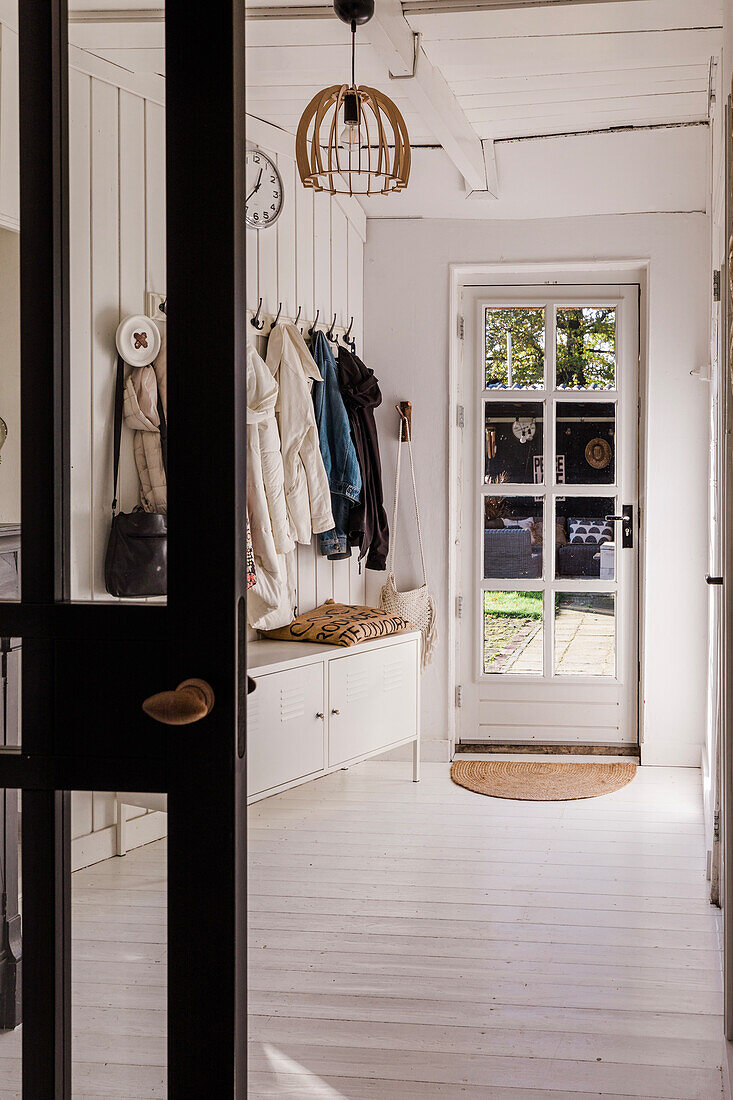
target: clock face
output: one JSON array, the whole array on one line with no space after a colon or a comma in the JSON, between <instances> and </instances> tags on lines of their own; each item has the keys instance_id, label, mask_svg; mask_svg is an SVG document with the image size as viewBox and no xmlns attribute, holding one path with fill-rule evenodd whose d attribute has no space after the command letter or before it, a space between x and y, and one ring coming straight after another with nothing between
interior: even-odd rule
<instances>
[{"instance_id":1,"label":"clock face","mask_svg":"<svg viewBox=\"0 0 733 1100\"><path fill-rule=\"evenodd\" d=\"M284 197L282 181L276 166L266 154L255 148L249 148L246 154L246 189L245 218L247 226L258 229L266 228L274 223L282 210Z\"/></svg>"}]
</instances>

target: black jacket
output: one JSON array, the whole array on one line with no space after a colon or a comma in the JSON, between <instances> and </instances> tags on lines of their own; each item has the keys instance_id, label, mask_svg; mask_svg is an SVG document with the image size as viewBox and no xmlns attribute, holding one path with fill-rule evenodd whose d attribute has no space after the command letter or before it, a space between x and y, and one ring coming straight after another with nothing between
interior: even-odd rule
<instances>
[{"instance_id":1,"label":"black jacket","mask_svg":"<svg viewBox=\"0 0 733 1100\"><path fill-rule=\"evenodd\" d=\"M366 567L375 570L385 570L389 538L388 524L384 507L380 456L374 409L383 401L375 374L353 353L341 345L338 352L339 384L350 423L352 436L362 474L362 490L360 502L350 509L349 544L359 547L359 560L366 556Z\"/></svg>"}]
</instances>

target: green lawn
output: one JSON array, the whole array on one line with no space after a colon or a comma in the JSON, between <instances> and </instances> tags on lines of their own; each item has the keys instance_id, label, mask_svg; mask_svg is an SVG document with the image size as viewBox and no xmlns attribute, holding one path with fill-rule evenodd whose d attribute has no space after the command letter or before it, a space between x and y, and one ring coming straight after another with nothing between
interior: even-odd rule
<instances>
[{"instance_id":1,"label":"green lawn","mask_svg":"<svg viewBox=\"0 0 733 1100\"><path fill-rule=\"evenodd\" d=\"M487 616L491 616L540 620L542 616L542 592L512 591L484 592L484 611Z\"/></svg>"}]
</instances>

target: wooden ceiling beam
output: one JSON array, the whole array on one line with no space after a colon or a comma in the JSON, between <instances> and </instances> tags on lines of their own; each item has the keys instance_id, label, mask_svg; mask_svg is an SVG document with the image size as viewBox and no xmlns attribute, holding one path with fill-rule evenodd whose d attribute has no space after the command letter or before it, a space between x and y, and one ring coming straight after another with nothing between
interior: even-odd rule
<instances>
[{"instance_id":1,"label":"wooden ceiling beam","mask_svg":"<svg viewBox=\"0 0 733 1100\"><path fill-rule=\"evenodd\" d=\"M488 191L497 198L496 175L493 165L493 150L489 141L482 143L442 74L429 60L403 14L401 0L377 0L374 16L363 31L375 51L386 65L392 80L404 81L402 88L414 107L463 177L468 192ZM488 172L485 151L488 145L490 168Z\"/></svg>"}]
</instances>

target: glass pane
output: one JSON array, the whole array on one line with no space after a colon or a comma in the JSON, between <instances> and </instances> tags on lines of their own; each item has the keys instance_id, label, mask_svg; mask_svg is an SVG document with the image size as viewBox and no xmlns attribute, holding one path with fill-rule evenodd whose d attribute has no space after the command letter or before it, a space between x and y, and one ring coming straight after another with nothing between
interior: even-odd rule
<instances>
[{"instance_id":1,"label":"glass pane","mask_svg":"<svg viewBox=\"0 0 733 1100\"><path fill-rule=\"evenodd\" d=\"M493 402L486 401L485 406L485 482L493 484L540 484L543 480L543 402Z\"/></svg>"},{"instance_id":2,"label":"glass pane","mask_svg":"<svg viewBox=\"0 0 733 1100\"><path fill-rule=\"evenodd\" d=\"M492 591L484 593L484 673L508 673L541 675L543 670L543 596L541 591Z\"/></svg>"},{"instance_id":3,"label":"glass pane","mask_svg":"<svg viewBox=\"0 0 733 1100\"><path fill-rule=\"evenodd\" d=\"M0 601L14 601L20 599L20 478L21 418L20 395L20 237L19 214L19 96L18 79L19 45L17 13L18 3L12 0L4 8L1 32L2 71L2 128L0 188L0 338L2 353L0 360Z\"/></svg>"},{"instance_id":4,"label":"glass pane","mask_svg":"<svg viewBox=\"0 0 733 1100\"><path fill-rule=\"evenodd\" d=\"M615 599L613 594L599 593L557 593L555 599L555 672L560 675L615 676Z\"/></svg>"},{"instance_id":5,"label":"glass pane","mask_svg":"<svg viewBox=\"0 0 733 1100\"><path fill-rule=\"evenodd\" d=\"M485 386L489 389L532 389L543 388L545 355L545 308L510 307L506 308L486 308L485 313Z\"/></svg>"},{"instance_id":6,"label":"glass pane","mask_svg":"<svg viewBox=\"0 0 733 1100\"><path fill-rule=\"evenodd\" d=\"M614 544L615 524L604 517L614 514L614 498L567 497L557 498L556 507L555 540L556 551L555 560L556 578L579 578L590 577L613 581L615 574L614 564L615 548Z\"/></svg>"},{"instance_id":7,"label":"glass pane","mask_svg":"<svg viewBox=\"0 0 733 1100\"><path fill-rule=\"evenodd\" d=\"M160 308L166 297L166 213L165 4L161 2L145 21L145 49L128 49L135 25L122 19L69 21L70 65L68 76L69 178L70 436L70 598L76 601L164 598L166 583L165 515L167 499L164 441L167 404L166 315ZM104 568L114 501L133 566L116 554L113 569ZM113 484L114 420L118 371L124 376L123 419L120 435L119 477Z\"/></svg>"},{"instance_id":8,"label":"glass pane","mask_svg":"<svg viewBox=\"0 0 733 1100\"><path fill-rule=\"evenodd\" d=\"M72 1076L74 1097L143 1096L162 1099L167 1093L167 1020L166 997L167 852L165 835L167 815L151 808L166 804L162 795L129 795L148 806L126 804L112 792L72 792L72 866L77 868L72 876ZM108 845L100 841L103 833L116 833L116 844L122 857L104 858Z\"/></svg>"},{"instance_id":9,"label":"glass pane","mask_svg":"<svg viewBox=\"0 0 733 1100\"><path fill-rule=\"evenodd\" d=\"M485 579L510 578L536 578L542 576L543 556L543 500L530 497L486 497L484 507L485 511L484 530L484 575Z\"/></svg>"},{"instance_id":10,"label":"glass pane","mask_svg":"<svg viewBox=\"0 0 733 1100\"><path fill-rule=\"evenodd\" d=\"M4 1097L21 1097L22 1093L22 1008L21 987L22 949L19 870L20 866L20 794L18 790L0 789L0 873L2 877L3 906L0 915L0 930L2 937L0 976L0 1093Z\"/></svg>"},{"instance_id":11,"label":"glass pane","mask_svg":"<svg viewBox=\"0 0 733 1100\"><path fill-rule=\"evenodd\" d=\"M615 480L615 404L608 402L563 402L556 404L556 458L559 483L580 484L612 484Z\"/></svg>"},{"instance_id":12,"label":"glass pane","mask_svg":"<svg viewBox=\"0 0 733 1100\"><path fill-rule=\"evenodd\" d=\"M556 366L557 388L578 390L597 389L605 390L615 388L616 354L616 312L614 307L580 307L576 308L558 308L556 316Z\"/></svg>"}]
</instances>

